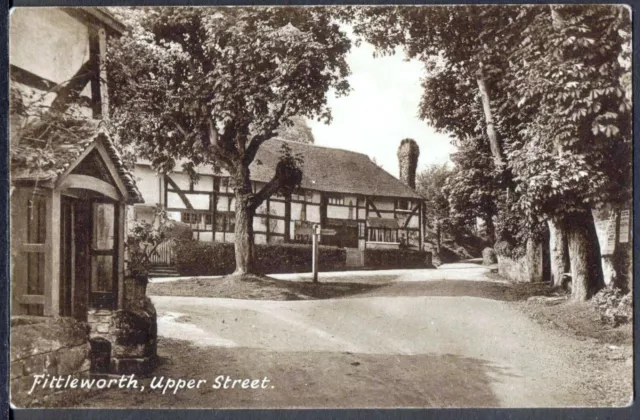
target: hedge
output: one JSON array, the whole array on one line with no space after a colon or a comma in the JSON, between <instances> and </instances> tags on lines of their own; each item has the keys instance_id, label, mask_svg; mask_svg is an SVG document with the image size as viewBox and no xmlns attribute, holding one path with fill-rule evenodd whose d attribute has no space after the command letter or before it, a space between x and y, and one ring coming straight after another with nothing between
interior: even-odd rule
<instances>
[{"instance_id":1,"label":"hedge","mask_svg":"<svg viewBox=\"0 0 640 420\"><path fill-rule=\"evenodd\" d=\"M174 256L177 268L181 275L189 276L222 275L231 274L235 269L234 243L206 242L192 241L176 241L174 248ZM299 272L308 272L312 271L311 260L311 246L303 244L255 244L254 249L254 267L255 271L268 274ZM320 246L318 259L320 271L335 271L344 269L346 262L346 249L328 246Z\"/></svg>"},{"instance_id":2,"label":"hedge","mask_svg":"<svg viewBox=\"0 0 640 420\"><path fill-rule=\"evenodd\" d=\"M427 251L420 251L405 249L366 249L364 252L364 265L368 268L386 269L399 268L432 268L431 253Z\"/></svg>"}]
</instances>

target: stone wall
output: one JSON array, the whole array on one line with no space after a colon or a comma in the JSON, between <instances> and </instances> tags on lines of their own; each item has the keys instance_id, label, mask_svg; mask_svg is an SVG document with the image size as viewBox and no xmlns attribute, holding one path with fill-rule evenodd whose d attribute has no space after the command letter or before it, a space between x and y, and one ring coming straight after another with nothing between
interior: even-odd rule
<instances>
[{"instance_id":1,"label":"stone wall","mask_svg":"<svg viewBox=\"0 0 640 420\"><path fill-rule=\"evenodd\" d=\"M540 282L546 280L545 275L545 252L542 241L528 240L524 249L516 249L511 245L504 241L496 243L494 249L496 254L498 265L498 271L501 276L509 280L517 282ZM547 271L546 276L550 275Z\"/></svg>"},{"instance_id":2,"label":"stone wall","mask_svg":"<svg viewBox=\"0 0 640 420\"><path fill-rule=\"evenodd\" d=\"M94 351L94 355L98 357L99 348L107 348L108 365L106 371L100 373L118 374L132 374L146 375L151 373L156 366L157 334L156 311L149 299L144 299L138 306L120 310L90 309L88 315L88 322L91 328L90 339Z\"/></svg>"},{"instance_id":3,"label":"stone wall","mask_svg":"<svg viewBox=\"0 0 640 420\"><path fill-rule=\"evenodd\" d=\"M498 265L498 271L501 276L509 280L517 282L528 282L530 281L526 263L526 258L522 257L514 259L503 255L497 255Z\"/></svg>"},{"instance_id":4,"label":"stone wall","mask_svg":"<svg viewBox=\"0 0 640 420\"><path fill-rule=\"evenodd\" d=\"M63 400L67 401L75 395L87 391L78 389L59 390L39 387L35 388L33 394L29 394L35 379L34 375L40 374L65 377L69 375L73 378L81 378L89 375L90 361L89 329L87 324L75 320L71 318L52 318L25 316L16 316L11 319L10 385L11 398L12 404L18 407L26 407L48 405L54 405Z\"/></svg>"}]
</instances>

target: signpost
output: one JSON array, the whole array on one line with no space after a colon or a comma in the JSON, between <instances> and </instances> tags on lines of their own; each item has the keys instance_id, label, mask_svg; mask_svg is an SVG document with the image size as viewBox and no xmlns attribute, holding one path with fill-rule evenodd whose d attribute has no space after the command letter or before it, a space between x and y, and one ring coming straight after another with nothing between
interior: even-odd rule
<instances>
[{"instance_id":1,"label":"signpost","mask_svg":"<svg viewBox=\"0 0 640 420\"><path fill-rule=\"evenodd\" d=\"M312 230L312 265L313 279L313 283L318 283L318 237L321 235L326 235L331 236L336 235L337 231L334 229L321 229L320 224L314 224Z\"/></svg>"}]
</instances>

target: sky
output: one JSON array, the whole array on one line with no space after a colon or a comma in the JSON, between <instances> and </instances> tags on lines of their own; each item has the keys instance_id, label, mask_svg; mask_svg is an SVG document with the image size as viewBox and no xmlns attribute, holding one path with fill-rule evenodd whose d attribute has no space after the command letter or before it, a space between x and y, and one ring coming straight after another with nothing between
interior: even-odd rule
<instances>
[{"instance_id":1,"label":"sky","mask_svg":"<svg viewBox=\"0 0 640 420\"><path fill-rule=\"evenodd\" d=\"M420 80L423 74L423 65L416 60L406 61L402 53L386 57L373 57L374 47L364 41L359 47L353 46L347 59L352 73L348 79L352 89L350 95L337 98L330 93L329 104L332 110L333 120L330 125L309 119L308 123L313 132L316 145L347 149L366 154L394 176L398 176L397 148L403 138L413 138L419 146L420 150L418 173L428 165L434 163L443 163L449 161L449 154L455 150L447 135L438 133L424 121L417 117L422 90Z\"/></svg>"}]
</instances>

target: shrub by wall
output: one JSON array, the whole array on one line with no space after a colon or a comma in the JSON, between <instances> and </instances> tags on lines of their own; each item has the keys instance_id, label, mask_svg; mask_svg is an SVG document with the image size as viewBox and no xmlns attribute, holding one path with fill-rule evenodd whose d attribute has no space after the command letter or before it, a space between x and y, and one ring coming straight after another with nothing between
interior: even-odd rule
<instances>
[{"instance_id":1,"label":"shrub by wall","mask_svg":"<svg viewBox=\"0 0 640 420\"><path fill-rule=\"evenodd\" d=\"M431 253L427 251L421 251L402 249L364 249L364 266L368 268L388 269L397 268L432 268Z\"/></svg>"},{"instance_id":2,"label":"shrub by wall","mask_svg":"<svg viewBox=\"0 0 640 420\"><path fill-rule=\"evenodd\" d=\"M175 243L174 253L177 268L181 275L191 276L216 275L224 275L231 274L235 268L234 243L228 243L189 241L179 241ZM312 268L312 250L310 245L302 244L255 244L254 249L254 267L257 272L269 274L299 272L310 272ZM345 269L346 253L345 249L327 246L320 246L318 259L320 271L333 271Z\"/></svg>"}]
</instances>

